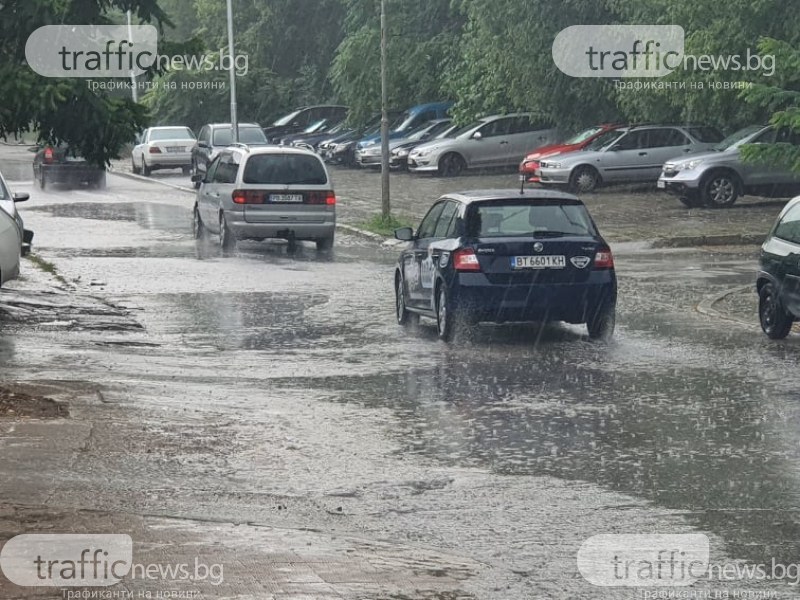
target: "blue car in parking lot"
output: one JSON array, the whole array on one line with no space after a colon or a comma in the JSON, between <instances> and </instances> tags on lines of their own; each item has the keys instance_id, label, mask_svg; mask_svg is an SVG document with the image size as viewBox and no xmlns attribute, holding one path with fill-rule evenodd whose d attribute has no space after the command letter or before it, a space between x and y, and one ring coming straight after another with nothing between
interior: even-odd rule
<instances>
[{"instance_id":1,"label":"blue car in parking lot","mask_svg":"<svg viewBox=\"0 0 800 600\"><path fill-rule=\"evenodd\" d=\"M398 116L390 126L389 138L394 139L405 136L410 131L425 123L434 120L447 118L449 109L453 106L453 102L439 102L418 105L408 109ZM356 150L366 148L380 142L380 130L379 132L363 138L358 142Z\"/></svg>"},{"instance_id":2,"label":"blue car in parking lot","mask_svg":"<svg viewBox=\"0 0 800 600\"><path fill-rule=\"evenodd\" d=\"M586 323L590 339L608 339L614 333L617 285L612 253L582 202L573 195L547 190L488 190L449 194L439 199L425 216L416 232L407 227L395 230L395 238L410 242L399 258L395 272L396 316L400 325L406 325L424 316L436 319L439 338L448 342L459 328L483 321L500 322L521 321Z\"/></svg>"}]
</instances>

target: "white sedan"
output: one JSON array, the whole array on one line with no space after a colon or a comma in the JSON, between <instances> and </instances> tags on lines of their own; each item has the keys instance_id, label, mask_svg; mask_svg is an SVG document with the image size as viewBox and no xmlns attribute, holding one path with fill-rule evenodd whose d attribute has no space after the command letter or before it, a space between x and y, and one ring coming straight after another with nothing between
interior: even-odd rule
<instances>
[{"instance_id":1,"label":"white sedan","mask_svg":"<svg viewBox=\"0 0 800 600\"><path fill-rule=\"evenodd\" d=\"M131 168L134 173L141 173L148 177L153 170L181 168L186 175L190 173L192 157L191 150L196 141L195 135L188 127L180 126L161 126L146 129L131 154Z\"/></svg>"},{"instance_id":2,"label":"white sedan","mask_svg":"<svg viewBox=\"0 0 800 600\"><path fill-rule=\"evenodd\" d=\"M16 209L15 203L24 201L29 198L28 194L22 193L11 194L0 173L0 285L17 277L20 269L20 256L23 249L23 243L29 244L29 240L24 240L25 236L22 219Z\"/></svg>"}]
</instances>

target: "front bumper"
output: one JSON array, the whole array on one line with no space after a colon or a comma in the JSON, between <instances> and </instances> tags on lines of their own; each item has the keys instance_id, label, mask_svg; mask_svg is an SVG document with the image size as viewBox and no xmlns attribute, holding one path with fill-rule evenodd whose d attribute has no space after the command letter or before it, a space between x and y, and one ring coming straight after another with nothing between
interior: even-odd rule
<instances>
[{"instance_id":1,"label":"front bumper","mask_svg":"<svg viewBox=\"0 0 800 600\"><path fill-rule=\"evenodd\" d=\"M428 156L421 157L415 156L416 157L409 156L407 160L408 170L414 172L434 172L438 171L438 157Z\"/></svg>"},{"instance_id":2,"label":"front bumper","mask_svg":"<svg viewBox=\"0 0 800 600\"><path fill-rule=\"evenodd\" d=\"M569 183L570 176L572 172L572 168L562 168L540 167L539 172L539 182L543 183L552 184L565 185Z\"/></svg>"},{"instance_id":3,"label":"front bumper","mask_svg":"<svg viewBox=\"0 0 800 600\"><path fill-rule=\"evenodd\" d=\"M375 154L368 154L356 152L355 158L358 165L367 167L380 166L382 161L382 157L381 154L373 155Z\"/></svg>"},{"instance_id":4,"label":"front bumper","mask_svg":"<svg viewBox=\"0 0 800 600\"><path fill-rule=\"evenodd\" d=\"M694 170L685 170L683 171L662 171L657 182L657 188L661 189L676 195L683 196L696 193L699 189L702 175Z\"/></svg>"},{"instance_id":5,"label":"front bumper","mask_svg":"<svg viewBox=\"0 0 800 600\"><path fill-rule=\"evenodd\" d=\"M531 183L540 183L540 165L539 161L528 161L520 164L519 173L524 177L526 182Z\"/></svg>"}]
</instances>

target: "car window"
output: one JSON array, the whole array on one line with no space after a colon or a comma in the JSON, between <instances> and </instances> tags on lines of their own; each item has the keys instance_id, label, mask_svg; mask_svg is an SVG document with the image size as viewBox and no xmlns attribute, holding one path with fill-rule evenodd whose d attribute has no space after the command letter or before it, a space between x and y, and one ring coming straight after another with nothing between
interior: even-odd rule
<instances>
[{"instance_id":1,"label":"car window","mask_svg":"<svg viewBox=\"0 0 800 600\"><path fill-rule=\"evenodd\" d=\"M512 118L501 118L488 123L480 128L481 136L484 138L500 136L508 134L511 124Z\"/></svg>"},{"instance_id":2,"label":"car window","mask_svg":"<svg viewBox=\"0 0 800 600\"><path fill-rule=\"evenodd\" d=\"M221 156L219 163L212 179L213 183L227 184L231 184L235 183L239 165L234 161L234 157L230 154Z\"/></svg>"},{"instance_id":3,"label":"car window","mask_svg":"<svg viewBox=\"0 0 800 600\"><path fill-rule=\"evenodd\" d=\"M321 162L317 157L301 154L290 154L258 154L250 156L246 163L243 175L243 182L247 184L315 185L326 185L328 181L327 174Z\"/></svg>"},{"instance_id":4,"label":"car window","mask_svg":"<svg viewBox=\"0 0 800 600\"><path fill-rule=\"evenodd\" d=\"M650 130L647 140L647 148L652 148L669 147L687 145L691 143L689 139L684 134L678 130L673 128L658 129Z\"/></svg>"},{"instance_id":5,"label":"car window","mask_svg":"<svg viewBox=\"0 0 800 600\"><path fill-rule=\"evenodd\" d=\"M782 127L776 131L775 138L775 143L786 143L796 145L800 144L800 132L793 131L788 128Z\"/></svg>"},{"instance_id":6,"label":"car window","mask_svg":"<svg viewBox=\"0 0 800 600\"><path fill-rule=\"evenodd\" d=\"M526 133L546 129L546 126L542 123L534 120L526 116L521 117L515 117L512 121L510 133Z\"/></svg>"},{"instance_id":7,"label":"car window","mask_svg":"<svg viewBox=\"0 0 800 600\"><path fill-rule=\"evenodd\" d=\"M457 204L452 201L445 201L443 209L439 217L434 234L434 237L439 238L446 238L451 227L451 223L457 211Z\"/></svg>"},{"instance_id":8,"label":"car window","mask_svg":"<svg viewBox=\"0 0 800 600\"><path fill-rule=\"evenodd\" d=\"M178 127L177 128L157 129L150 130L148 134L148 141L168 140L177 139L194 139L194 134L188 128Z\"/></svg>"},{"instance_id":9,"label":"car window","mask_svg":"<svg viewBox=\"0 0 800 600\"><path fill-rule=\"evenodd\" d=\"M800 204L797 204L785 214L776 228L774 236L783 240L800 245Z\"/></svg>"},{"instance_id":10,"label":"car window","mask_svg":"<svg viewBox=\"0 0 800 600\"><path fill-rule=\"evenodd\" d=\"M246 144L266 144L267 142L265 135L262 129L258 127L239 127L239 142ZM213 142L213 146L230 146L233 142L232 128L224 127L214 131Z\"/></svg>"},{"instance_id":11,"label":"car window","mask_svg":"<svg viewBox=\"0 0 800 600\"><path fill-rule=\"evenodd\" d=\"M207 170L205 181L209 182L213 182L216 172L218 166L220 162L220 157L217 157L212 161Z\"/></svg>"},{"instance_id":12,"label":"car window","mask_svg":"<svg viewBox=\"0 0 800 600\"><path fill-rule=\"evenodd\" d=\"M768 144L775 143L777 132L776 128L770 128L750 141L749 143L758 144Z\"/></svg>"},{"instance_id":13,"label":"car window","mask_svg":"<svg viewBox=\"0 0 800 600\"><path fill-rule=\"evenodd\" d=\"M617 150L629 150L647 148L649 143L651 130L639 130L637 131L632 131L620 139L615 146Z\"/></svg>"},{"instance_id":14,"label":"car window","mask_svg":"<svg viewBox=\"0 0 800 600\"><path fill-rule=\"evenodd\" d=\"M702 143L718 143L723 140L723 136L721 132L714 127L706 126L695 126L686 128L693 137Z\"/></svg>"},{"instance_id":15,"label":"car window","mask_svg":"<svg viewBox=\"0 0 800 600\"><path fill-rule=\"evenodd\" d=\"M580 235L595 235L595 230L584 206L580 205L573 205L533 203L525 200L509 200L481 203L473 206L468 221L468 234L472 237L500 237L555 234Z\"/></svg>"},{"instance_id":16,"label":"car window","mask_svg":"<svg viewBox=\"0 0 800 600\"><path fill-rule=\"evenodd\" d=\"M417 232L417 237L420 239L430 238L434 235L439 216L444 208L444 202L439 202L432 207L422 221Z\"/></svg>"}]
</instances>

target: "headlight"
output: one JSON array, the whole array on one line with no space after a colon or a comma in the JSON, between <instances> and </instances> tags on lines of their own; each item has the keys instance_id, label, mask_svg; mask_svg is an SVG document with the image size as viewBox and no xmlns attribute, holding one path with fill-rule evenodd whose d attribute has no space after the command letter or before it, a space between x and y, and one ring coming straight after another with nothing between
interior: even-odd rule
<instances>
[{"instance_id":1,"label":"headlight","mask_svg":"<svg viewBox=\"0 0 800 600\"><path fill-rule=\"evenodd\" d=\"M550 168L559 169L562 167L562 163L558 162L547 161L543 161L539 164L541 168Z\"/></svg>"},{"instance_id":2,"label":"headlight","mask_svg":"<svg viewBox=\"0 0 800 600\"><path fill-rule=\"evenodd\" d=\"M393 151L393 155L394 154L399 157L404 157L408 155L410 150L406 149L400 149L398 150Z\"/></svg>"},{"instance_id":3,"label":"headlight","mask_svg":"<svg viewBox=\"0 0 800 600\"><path fill-rule=\"evenodd\" d=\"M427 155L432 151L430 150L417 150L413 153L415 157L423 157Z\"/></svg>"},{"instance_id":4,"label":"headlight","mask_svg":"<svg viewBox=\"0 0 800 600\"><path fill-rule=\"evenodd\" d=\"M692 159L694 160L689 160L678 163L673 166L674 170L679 171L687 170L691 170L695 168L699 165L704 162L703 159Z\"/></svg>"},{"instance_id":5,"label":"headlight","mask_svg":"<svg viewBox=\"0 0 800 600\"><path fill-rule=\"evenodd\" d=\"M366 148L370 146L373 146L376 142L375 140L371 140L369 141L363 142L359 145L363 148Z\"/></svg>"}]
</instances>

